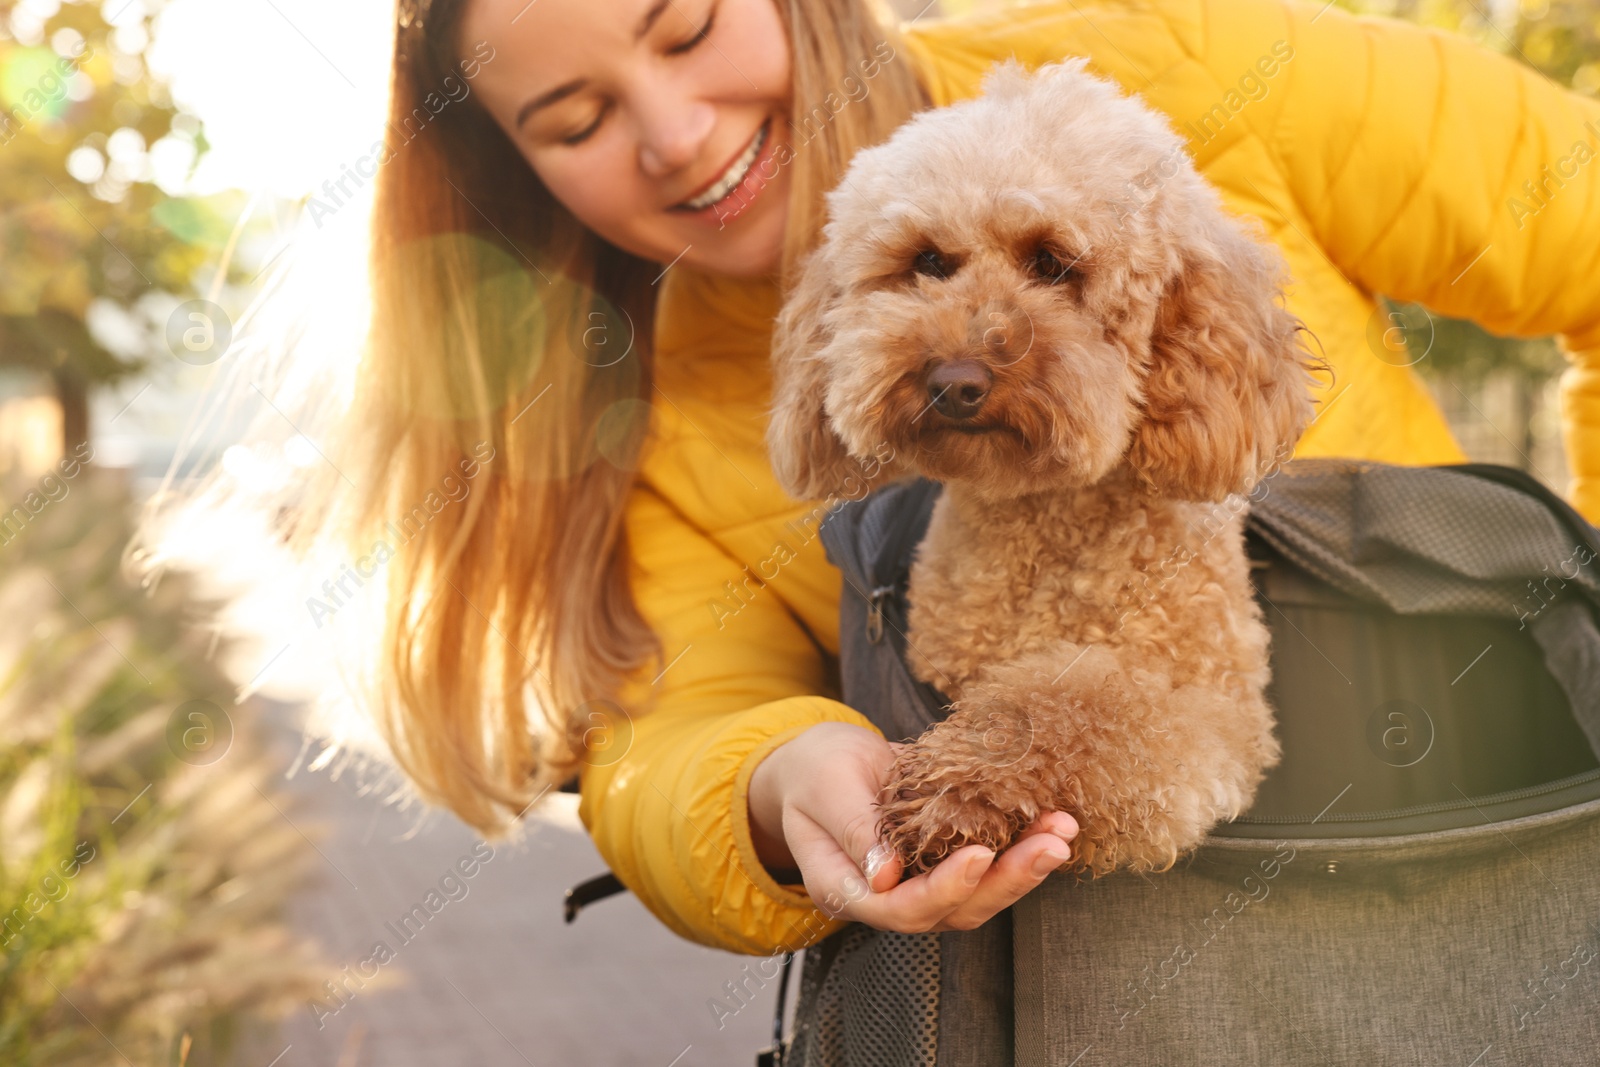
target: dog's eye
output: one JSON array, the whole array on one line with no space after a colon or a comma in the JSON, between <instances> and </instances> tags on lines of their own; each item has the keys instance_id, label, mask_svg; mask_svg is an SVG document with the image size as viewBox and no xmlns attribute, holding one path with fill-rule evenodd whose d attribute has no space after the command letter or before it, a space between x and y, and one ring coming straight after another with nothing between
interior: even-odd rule
<instances>
[{"instance_id":1,"label":"dog's eye","mask_svg":"<svg viewBox=\"0 0 1600 1067\"><path fill-rule=\"evenodd\" d=\"M936 250L930 249L924 249L915 256L912 265L912 269L915 273L941 279L948 278L954 269L954 265Z\"/></svg>"},{"instance_id":2,"label":"dog's eye","mask_svg":"<svg viewBox=\"0 0 1600 1067\"><path fill-rule=\"evenodd\" d=\"M1050 284L1058 284L1072 280L1078 276L1075 260L1069 263L1064 261L1047 248L1040 248L1036 252L1029 266L1035 277Z\"/></svg>"}]
</instances>

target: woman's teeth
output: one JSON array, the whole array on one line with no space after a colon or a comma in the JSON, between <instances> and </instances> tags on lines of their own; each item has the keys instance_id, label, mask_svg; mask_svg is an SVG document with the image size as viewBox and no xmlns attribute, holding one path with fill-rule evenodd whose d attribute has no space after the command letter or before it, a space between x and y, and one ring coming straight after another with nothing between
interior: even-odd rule
<instances>
[{"instance_id":1,"label":"woman's teeth","mask_svg":"<svg viewBox=\"0 0 1600 1067\"><path fill-rule=\"evenodd\" d=\"M682 206L691 210L701 210L725 198L739 185L758 156L768 134L770 120L763 124L747 147L732 163L719 180L699 196L684 202Z\"/></svg>"}]
</instances>

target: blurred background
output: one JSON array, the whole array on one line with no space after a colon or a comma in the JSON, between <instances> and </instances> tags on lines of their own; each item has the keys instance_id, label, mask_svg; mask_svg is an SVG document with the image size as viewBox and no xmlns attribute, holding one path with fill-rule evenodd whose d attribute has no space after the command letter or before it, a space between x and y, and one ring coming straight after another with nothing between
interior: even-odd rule
<instances>
[{"instance_id":1,"label":"blurred background","mask_svg":"<svg viewBox=\"0 0 1600 1067\"><path fill-rule=\"evenodd\" d=\"M767 1042L776 987L770 967L678 941L626 894L597 904L570 926L559 919L562 890L604 869L564 796L518 842L488 848L452 819L408 808L381 766L347 758L326 764L303 738L305 707L329 681L331 665L303 622L261 626L265 616L304 619L297 593L227 607L228 583L173 572L150 590L130 582L120 561L137 517L161 487L200 477L218 463L243 481L281 486L319 459L314 440L290 425L270 451L237 444L270 399L255 386L255 408L209 404L261 336L299 331L336 366L352 365L364 322L363 233L370 189L351 167L381 135L393 6L386 0L121 0L0 0L0 676L0 1064L411 1065L449 1063L747 1065ZM1432 346L1417 365L1472 458L1520 467L1565 491L1555 387L1563 362L1550 339L1498 339L1467 323L1434 319ZM1600 0L1338 0L1351 10L1410 19L1466 35L1587 94L1600 94ZM192 530L195 558L223 555L244 571L273 566L273 545L248 528ZM905 17L959 13L987 3L898 3ZM1428 318L1419 308L1393 308L1409 328Z\"/></svg>"}]
</instances>

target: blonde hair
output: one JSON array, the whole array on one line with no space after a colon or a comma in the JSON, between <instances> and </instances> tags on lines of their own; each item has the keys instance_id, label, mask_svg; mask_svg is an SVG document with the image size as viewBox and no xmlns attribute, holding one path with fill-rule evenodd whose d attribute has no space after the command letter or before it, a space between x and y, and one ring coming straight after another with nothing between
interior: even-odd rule
<instances>
[{"instance_id":1,"label":"blonde hair","mask_svg":"<svg viewBox=\"0 0 1600 1067\"><path fill-rule=\"evenodd\" d=\"M585 759L586 704L615 698L624 679L662 651L629 592L623 513L648 421L655 264L623 252L587 230L551 196L504 133L472 98L443 110L420 136L410 132L430 93L455 71L462 0L436 0L420 23L400 0L384 154L375 181L370 254L371 318L350 403L325 445L327 457L288 520L287 541L301 555L329 541L365 553L456 470L474 482L460 502L423 517L428 535L405 541L384 573L382 620L360 653L376 687L362 698L392 757L424 800L447 807L480 832L501 833L546 790L571 778ZM820 229L823 196L857 149L876 143L928 101L890 20L869 0L778 0L792 47L794 116L809 111L888 45L895 54L873 77L870 94L837 112L794 156L781 277L790 278ZM593 338L627 350L625 358L594 358Z\"/></svg>"}]
</instances>

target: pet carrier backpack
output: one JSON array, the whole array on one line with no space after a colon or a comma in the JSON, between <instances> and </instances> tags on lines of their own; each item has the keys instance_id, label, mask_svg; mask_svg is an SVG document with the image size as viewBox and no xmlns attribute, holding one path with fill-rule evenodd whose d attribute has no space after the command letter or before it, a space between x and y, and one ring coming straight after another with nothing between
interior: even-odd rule
<instances>
[{"instance_id":1,"label":"pet carrier backpack","mask_svg":"<svg viewBox=\"0 0 1600 1067\"><path fill-rule=\"evenodd\" d=\"M1059 873L975 931L899 935L853 923L803 952L793 1038L762 1056L785 1067L1092 1067L1106 1065L1600 1064L1600 587L1594 563L1600 531L1521 471L1479 463L1420 469L1337 459L1290 462L1252 492L1245 537L1258 600L1272 635L1272 698L1283 754L1246 814L1213 830L1193 854L1164 874L1117 873L1091 881ZM911 740L944 715L945 697L912 677L904 663L907 572L940 486L916 479L888 486L831 514L821 533L830 558L844 573L840 644L841 696L893 740Z\"/></svg>"}]
</instances>

